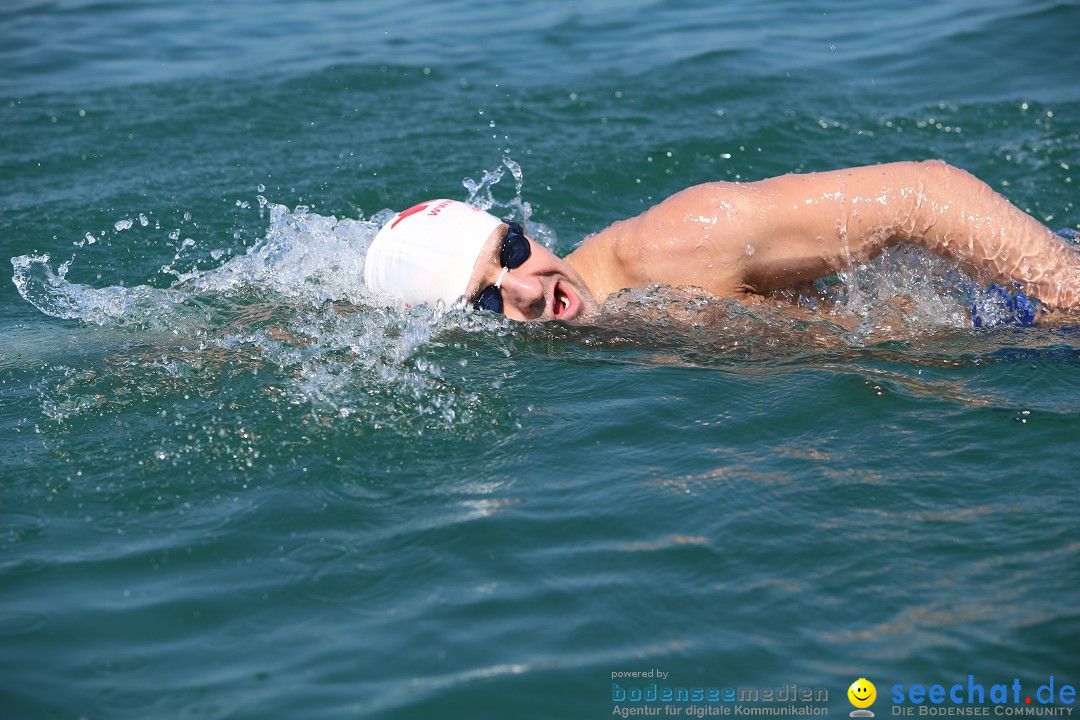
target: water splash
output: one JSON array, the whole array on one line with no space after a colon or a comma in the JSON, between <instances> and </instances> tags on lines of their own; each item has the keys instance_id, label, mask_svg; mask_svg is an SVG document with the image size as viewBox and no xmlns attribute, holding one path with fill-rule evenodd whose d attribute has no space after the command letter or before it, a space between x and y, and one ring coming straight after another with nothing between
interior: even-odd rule
<instances>
[{"instance_id":1,"label":"water splash","mask_svg":"<svg viewBox=\"0 0 1080 720\"><path fill-rule=\"evenodd\" d=\"M957 270L956 265L913 246L903 245L887 251L871 262L839 273L835 284L828 281L818 283L819 297L827 304L832 302L831 314L859 319L852 338L855 342L869 342L913 336L943 328L962 329L970 328L970 315L967 302L975 285L971 277Z\"/></svg>"},{"instance_id":2,"label":"water splash","mask_svg":"<svg viewBox=\"0 0 1080 720\"><path fill-rule=\"evenodd\" d=\"M467 369L469 358L492 351L510 356L515 341L513 324L501 317L464 311L387 305L369 295L362 278L367 249L381 226L394 214L389 208L360 220L323 216L302 205L292 210L259 197L260 212L269 211L267 231L246 251L209 268L178 269L182 252L197 250L198 238L178 245L174 260L161 270L178 278L170 287L96 287L74 282L68 276L75 258L54 267L48 254L12 257L13 281L20 295L45 315L130 332L130 343L117 349L114 338L102 367L66 367L61 361L54 365L55 375L42 391L42 413L60 423L90 412L109 412L132 403L209 394L228 395L237 383L251 385L252 390L336 423L361 422L366 427L392 427L407 433L477 424L481 408L485 426L514 421L496 408L502 395L503 375ZM469 199L476 204L496 207L492 190L503 174L489 173ZM524 216L531 210L521 199L520 169L514 164L515 196L502 206ZM136 226L125 217L117 223L117 233Z\"/></svg>"},{"instance_id":3,"label":"water splash","mask_svg":"<svg viewBox=\"0 0 1080 720\"><path fill-rule=\"evenodd\" d=\"M203 317L196 299L175 290L140 286L129 288L119 286L96 288L71 282L66 279L72 260L66 261L54 272L50 264L50 255L17 256L11 259L14 271L13 282L20 295L46 315L66 319L76 319L98 325L131 325L148 329L176 328L177 323Z\"/></svg>"},{"instance_id":4,"label":"water splash","mask_svg":"<svg viewBox=\"0 0 1080 720\"><path fill-rule=\"evenodd\" d=\"M485 170L479 182L467 177L462 182L469 195L467 203L497 216L515 218L519 220L529 236L549 249L555 251L557 244L555 232L544 224L531 220L532 210L531 204L523 200L523 174L519 164L510 158L504 158L501 164L492 170ZM496 200L494 190L502 180L508 170L514 180L514 195L505 201Z\"/></svg>"},{"instance_id":5,"label":"water splash","mask_svg":"<svg viewBox=\"0 0 1080 720\"><path fill-rule=\"evenodd\" d=\"M204 294L224 294L247 288L254 288L288 300L315 305L331 300L345 300L354 304L371 300L363 284L363 268L367 250L379 228L393 213L387 210L377 213L367 220L342 219L315 214L303 205L291 211L283 205L267 204L270 210L269 229L247 252L207 271L196 270L179 275L176 287Z\"/></svg>"}]
</instances>

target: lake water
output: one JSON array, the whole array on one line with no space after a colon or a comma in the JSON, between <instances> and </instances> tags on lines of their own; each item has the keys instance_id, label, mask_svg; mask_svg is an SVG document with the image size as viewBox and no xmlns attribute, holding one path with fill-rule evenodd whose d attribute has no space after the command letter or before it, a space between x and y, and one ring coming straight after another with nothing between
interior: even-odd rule
<instances>
[{"instance_id":1,"label":"lake water","mask_svg":"<svg viewBox=\"0 0 1080 720\"><path fill-rule=\"evenodd\" d=\"M848 717L848 686L861 677L877 685L876 717L930 705L894 700L894 686L1021 683L1023 698L987 710L1072 709L1066 701L1043 707L1037 687L1080 683L1080 330L1072 326L972 329L965 296L980 286L919 253L896 252L819 290L831 303L791 294L749 306L641 290L618 298L627 321L603 327L522 326L483 314L390 309L369 301L361 275L366 246L388 212L431 197L455 197L518 218L557 252L691 184L937 156L975 173L1052 229L1076 229L1080 220L1080 5L1070 0L962 0L916 5L870 1L407 3L12 0L0 8L0 249L12 266L0 300L0 718L604 718L627 709L670 709L668 717L783 706ZM813 701L634 701L637 689L786 688L815 689Z\"/></svg>"}]
</instances>

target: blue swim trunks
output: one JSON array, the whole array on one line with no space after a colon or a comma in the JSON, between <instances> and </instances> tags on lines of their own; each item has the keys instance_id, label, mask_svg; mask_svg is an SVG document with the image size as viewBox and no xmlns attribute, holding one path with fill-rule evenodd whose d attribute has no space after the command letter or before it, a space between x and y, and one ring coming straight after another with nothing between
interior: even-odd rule
<instances>
[{"instance_id":1,"label":"blue swim trunks","mask_svg":"<svg viewBox=\"0 0 1080 720\"><path fill-rule=\"evenodd\" d=\"M1019 285L1015 286L1016 290L1011 293L997 284L989 286L986 297L972 298L970 307L972 320L974 327L990 327L998 325L1012 325L1031 326L1040 310L1039 302L1019 291Z\"/></svg>"}]
</instances>

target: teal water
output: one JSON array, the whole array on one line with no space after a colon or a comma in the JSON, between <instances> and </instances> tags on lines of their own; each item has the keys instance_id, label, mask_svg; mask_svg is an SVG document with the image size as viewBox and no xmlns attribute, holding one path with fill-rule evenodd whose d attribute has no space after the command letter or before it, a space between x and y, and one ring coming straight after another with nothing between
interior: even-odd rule
<instances>
[{"instance_id":1,"label":"teal water","mask_svg":"<svg viewBox=\"0 0 1080 720\"><path fill-rule=\"evenodd\" d=\"M976 174L1050 227L1077 229L1080 150L1080 5L1067 0L956 1L916 7L870 2L420 3L393 8L374 3L18 1L0 7L0 248L13 264L0 303L0 718L323 718L612 717L614 673L661 669L672 687L825 687L830 716L848 717L847 686L862 676L878 685L877 717L892 714L891 686L959 682L1080 684L1080 500L1080 331L1071 326L971 329L963 297L971 283L919 253L896 253L836 280L826 303L791 293L758 305L680 300L657 290L621 296L622 317L603 327L523 326L476 314L387 309L369 303L359 274L367 244L387 210L446 195L517 216L557 252L693 183L937 156Z\"/></svg>"}]
</instances>

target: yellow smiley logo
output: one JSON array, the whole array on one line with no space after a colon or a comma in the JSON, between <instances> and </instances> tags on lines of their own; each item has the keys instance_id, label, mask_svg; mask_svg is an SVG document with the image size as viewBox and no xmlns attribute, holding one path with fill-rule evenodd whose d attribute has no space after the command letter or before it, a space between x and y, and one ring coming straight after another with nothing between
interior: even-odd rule
<instances>
[{"instance_id":1,"label":"yellow smiley logo","mask_svg":"<svg viewBox=\"0 0 1080 720\"><path fill-rule=\"evenodd\" d=\"M864 678L859 678L848 688L848 697L853 706L862 709L866 708L873 704L876 698L876 688L871 682Z\"/></svg>"}]
</instances>

